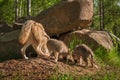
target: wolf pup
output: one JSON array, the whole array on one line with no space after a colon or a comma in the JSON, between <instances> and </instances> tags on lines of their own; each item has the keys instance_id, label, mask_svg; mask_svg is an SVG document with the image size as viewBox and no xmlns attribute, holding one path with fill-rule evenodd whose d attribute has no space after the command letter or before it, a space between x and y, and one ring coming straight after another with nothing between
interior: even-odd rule
<instances>
[{"instance_id":1,"label":"wolf pup","mask_svg":"<svg viewBox=\"0 0 120 80\"><path fill-rule=\"evenodd\" d=\"M47 43L48 51L49 49L50 54L54 53L55 58L55 62L57 62L60 55L62 55L63 59L67 59L68 53L69 55L69 50L67 46L65 45L63 41L58 40L54 39L49 39Z\"/></svg>"},{"instance_id":2,"label":"wolf pup","mask_svg":"<svg viewBox=\"0 0 120 80\"><path fill-rule=\"evenodd\" d=\"M81 57L82 59L85 63L85 67L89 66L88 65L88 58L90 58L90 62L93 68L95 65L95 68L99 69L98 68L97 64L96 66L93 58L93 52L87 45L83 44L80 45L77 45L74 50L72 54L73 58L75 63L79 63L82 64Z\"/></svg>"}]
</instances>

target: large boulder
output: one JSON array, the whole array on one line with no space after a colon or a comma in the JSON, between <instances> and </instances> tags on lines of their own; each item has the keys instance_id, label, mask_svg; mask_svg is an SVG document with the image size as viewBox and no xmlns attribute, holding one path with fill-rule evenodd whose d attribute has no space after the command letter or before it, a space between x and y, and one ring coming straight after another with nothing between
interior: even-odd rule
<instances>
[{"instance_id":1,"label":"large boulder","mask_svg":"<svg viewBox=\"0 0 120 80\"><path fill-rule=\"evenodd\" d=\"M0 42L0 62L3 61L11 59L17 59L22 57L20 53L20 49L21 47L16 40L11 40L13 41L4 42Z\"/></svg>"},{"instance_id":2,"label":"large boulder","mask_svg":"<svg viewBox=\"0 0 120 80\"><path fill-rule=\"evenodd\" d=\"M94 51L101 45L103 47L108 50L109 50L113 47L113 43L111 38L107 32L103 31L99 31L86 29L82 29L84 30L78 30L70 33L59 38L62 40L69 46L70 46L70 43L74 41L75 41L79 42L76 44L80 43L84 43L92 47Z\"/></svg>"},{"instance_id":3,"label":"large boulder","mask_svg":"<svg viewBox=\"0 0 120 80\"><path fill-rule=\"evenodd\" d=\"M76 28L80 27L81 28L85 28L89 26L90 26L93 15L93 0L63 0L57 3L57 4L42 12L36 16L35 16L34 20L40 22L42 25L43 23L43 25L45 29L49 36L50 34L50 36L57 35L63 33L65 33L69 31L71 31Z\"/></svg>"},{"instance_id":4,"label":"large boulder","mask_svg":"<svg viewBox=\"0 0 120 80\"><path fill-rule=\"evenodd\" d=\"M16 59L21 57L20 50L21 46L19 45L18 40L19 32L21 31L17 30L14 30L16 31L7 32L0 35L0 61L2 61L12 59Z\"/></svg>"},{"instance_id":5,"label":"large boulder","mask_svg":"<svg viewBox=\"0 0 120 80\"><path fill-rule=\"evenodd\" d=\"M0 21L0 35L6 32L12 31L12 29L6 22L2 21Z\"/></svg>"},{"instance_id":6,"label":"large boulder","mask_svg":"<svg viewBox=\"0 0 120 80\"><path fill-rule=\"evenodd\" d=\"M19 35L20 31L21 30L15 30L13 31L7 32L3 34L0 35L0 42L6 42L14 40L18 40Z\"/></svg>"}]
</instances>

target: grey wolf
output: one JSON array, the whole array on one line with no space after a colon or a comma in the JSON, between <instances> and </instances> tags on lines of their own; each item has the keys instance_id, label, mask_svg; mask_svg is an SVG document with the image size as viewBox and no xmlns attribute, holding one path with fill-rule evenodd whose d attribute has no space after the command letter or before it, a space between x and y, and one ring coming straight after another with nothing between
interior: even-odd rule
<instances>
[{"instance_id":1,"label":"grey wolf","mask_svg":"<svg viewBox=\"0 0 120 80\"><path fill-rule=\"evenodd\" d=\"M38 55L48 55L49 57L49 54L44 54L44 53L42 50L42 49L47 52L45 52L46 53L48 53L48 50L46 44L48 39L50 38L46 33L42 25L42 24L36 22L32 20L27 20L29 21L26 21L22 27L19 38L19 43L23 45L22 49L21 47L21 52L24 59L28 59L28 58L25 53L26 48L30 45L32 45L33 49L34 48Z\"/></svg>"}]
</instances>

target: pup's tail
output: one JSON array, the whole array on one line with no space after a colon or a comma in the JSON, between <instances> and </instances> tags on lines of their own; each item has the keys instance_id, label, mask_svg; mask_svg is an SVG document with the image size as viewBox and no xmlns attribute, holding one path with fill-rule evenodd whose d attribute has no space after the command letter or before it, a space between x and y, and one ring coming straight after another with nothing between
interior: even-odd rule
<instances>
[{"instance_id":1,"label":"pup's tail","mask_svg":"<svg viewBox=\"0 0 120 80\"><path fill-rule=\"evenodd\" d=\"M30 35L31 31L31 28L34 22L31 20L27 20L29 21L26 21L21 30L19 38L19 43L23 45L24 43L25 45L25 43L28 39Z\"/></svg>"}]
</instances>

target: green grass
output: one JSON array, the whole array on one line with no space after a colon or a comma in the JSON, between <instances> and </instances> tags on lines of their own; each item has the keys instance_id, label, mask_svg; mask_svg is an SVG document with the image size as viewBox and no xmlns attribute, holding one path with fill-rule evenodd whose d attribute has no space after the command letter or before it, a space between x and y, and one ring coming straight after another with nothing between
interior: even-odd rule
<instances>
[{"instance_id":1,"label":"green grass","mask_svg":"<svg viewBox=\"0 0 120 80\"><path fill-rule=\"evenodd\" d=\"M112 64L113 65L120 66L120 61L119 50L118 52L116 47L114 48L109 52L108 59L108 63Z\"/></svg>"},{"instance_id":2,"label":"green grass","mask_svg":"<svg viewBox=\"0 0 120 80\"><path fill-rule=\"evenodd\" d=\"M105 66L101 71L94 75L86 74L87 75L74 76L71 74L70 76L70 73L66 74L59 75L55 75L51 76L52 77L48 80L119 80L120 78L120 74L119 76L120 70L120 68L112 69L107 71L105 68Z\"/></svg>"},{"instance_id":3,"label":"green grass","mask_svg":"<svg viewBox=\"0 0 120 80\"><path fill-rule=\"evenodd\" d=\"M109 65L120 66L120 55L117 47L113 47L108 53L107 50L103 49L105 48L99 47L95 52L95 57L97 60L98 61L107 65Z\"/></svg>"},{"instance_id":4,"label":"green grass","mask_svg":"<svg viewBox=\"0 0 120 80\"><path fill-rule=\"evenodd\" d=\"M120 76L116 76L116 74L114 72L112 73L105 72L104 74L100 73L94 75L90 75L78 76L73 76L68 74L70 73L66 74L65 74L57 76L56 75L52 76L49 80L116 80L120 79ZM118 72L118 74L119 74L119 73Z\"/></svg>"},{"instance_id":5,"label":"green grass","mask_svg":"<svg viewBox=\"0 0 120 80\"><path fill-rule=\"evenodd\" d=\"M59 76L56 75L54 75L48 80L74 80L74 77L68 73L68 74L57 75Z\"/></svg>"}]
</instances>

